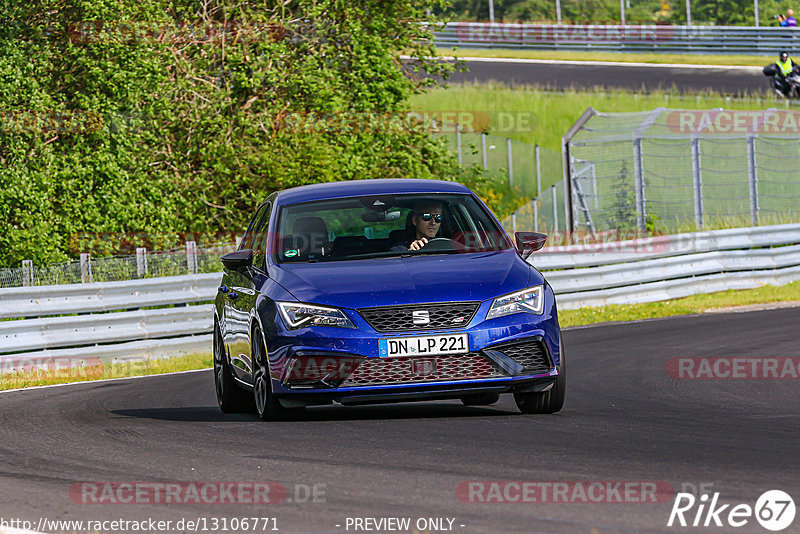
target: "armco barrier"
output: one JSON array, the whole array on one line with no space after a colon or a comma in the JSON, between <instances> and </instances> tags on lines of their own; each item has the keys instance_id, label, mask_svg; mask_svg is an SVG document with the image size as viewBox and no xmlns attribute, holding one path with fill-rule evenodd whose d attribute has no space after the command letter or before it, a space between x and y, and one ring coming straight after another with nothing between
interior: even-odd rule
<instances>
[{"instance_id":1,"label":"armco barrier","mask_svg":"<svg viewBox=\"0 0 800 534\"><path fill-rule=\"evenodd\" d=\"M162 357L181 353L210 352L213 308L210 304L221 280L218 273L120 282L0 289L0 317L12 320L0 321L0 369L9 370L8 362L32 363L62 358L70 360L107 361ZM560 309L611 304L627 304L672 299L699 293L756 287L766 284L778 285L800 279L800 224L721 230L601 244L545 248L528 260L545 273L555 291ZM140 309L154 306L168 306L155 309Z\"/></svg>"},{"instance_id":2,"label":"armco barrier","mask_svg":"<svg viewBox=\"0 0 800 534\"><path fill-rule=\"evenodd\" d=\"M781 49L793 50L800 41L800 35L796 28L768 27L641 25L601 24L555 24L476 22L452 22L438 25L434 31L434 43L441 47L484 48L510 48L548 50L666 52L736 54L777 54Z\"/></svg>"}]
</instances>

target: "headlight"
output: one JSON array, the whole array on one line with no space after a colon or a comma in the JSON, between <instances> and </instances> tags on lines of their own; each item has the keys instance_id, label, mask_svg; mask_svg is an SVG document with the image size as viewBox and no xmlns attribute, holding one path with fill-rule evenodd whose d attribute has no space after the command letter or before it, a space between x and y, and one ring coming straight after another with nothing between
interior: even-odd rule
<instances>
[{"instance_id":1,"label":"headlight","mask_svg":"<svg viewBox=\"0 0 800 534\"><path fill-rule=\"evenodd\" d=\"M299 303L281 302L276 302L282 318L290 329L295 329L312 326L325 326L336 327L355 328L355 326L345 314L340 309L315 305Z\"/></svg>"},{"instance_id":2,"label":"headlight","mask_svg":"<svg viewBox=\"0 0 800 534\"><path fill-rule=\"evenodd\" d=\"M491 319L521 312L539 314L543 314L543 304L544 296L543 285L537 286L496 298L493 302L486 318Z\"/></svg>"}]
</instances>

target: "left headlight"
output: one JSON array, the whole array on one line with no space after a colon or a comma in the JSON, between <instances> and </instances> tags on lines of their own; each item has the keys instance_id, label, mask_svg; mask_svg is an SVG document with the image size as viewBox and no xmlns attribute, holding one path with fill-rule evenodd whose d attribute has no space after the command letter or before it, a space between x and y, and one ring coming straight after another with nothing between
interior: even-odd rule
<instances>
[{"instance_id":1,"label":"left headlight","mask_svg":"<svg viewBox=\"0 0 800 534\"><path fill-rule=\"evenodd\" d=\"M355 326L342 310L335 308L301 303L283 302L276 302L280 314L287 326L291 329L295 329L312 326L325 326L334 327L355 328Z\"/></svg>"},{"instance_id":2,"label":"left headlight","mask_svg":"<svg viewBox=\"0 0 800 534\"><path fill-rule=\"evenodd\" d=\"M544 295L543 284L496 298L493 302L486 318L490 319L521 312L539 314L543 314Z\"/></svg>"}]
</instances>

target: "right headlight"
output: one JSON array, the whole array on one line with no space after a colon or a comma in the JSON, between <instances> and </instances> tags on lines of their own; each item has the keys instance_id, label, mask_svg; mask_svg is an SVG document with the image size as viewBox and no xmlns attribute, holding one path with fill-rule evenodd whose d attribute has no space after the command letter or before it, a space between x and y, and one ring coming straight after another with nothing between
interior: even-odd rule
<instances>
[{"instance_id":1,"label":"right headlight","mask_svg":"<svg viewBox=\"0 0 800 534\"><path fill-rule=\"evenodd\" d=\"M286 325L291 329L295 329L312 326L342 327L347 328L355 328L355 326L341 309L324 306L301 303L276 301L276 303L279 311Z\"/></svg>"},{"instance_id":2,"label":"right headlight","mask_svg":"<svg viewBox=\"0 0 800 534\"><path fill-rule=\"evenodd\" d=\"M536 286L512 293L494 299L486 318L490 319L522 312L537 314L543 314L544 294L543 285Z\"/></svg>"}]
</instances>

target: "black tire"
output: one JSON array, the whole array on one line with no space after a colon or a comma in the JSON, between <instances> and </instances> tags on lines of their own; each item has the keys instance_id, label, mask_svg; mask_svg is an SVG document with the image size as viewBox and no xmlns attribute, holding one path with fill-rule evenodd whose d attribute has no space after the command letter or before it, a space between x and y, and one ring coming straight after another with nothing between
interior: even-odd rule
<instances>
[{"instance_id":1,"label":"black tire","mask_svg":"<svg viewBox=\"0 0 800 534\"><path fill-rule=\"evenodd\" d=\"M498 402L500 395L496 393L481 393L479 394L474 394L465 396L461 398L461 401L464 406L485 406L492 405Z\"/></svg>"},{"instance_id":2,"label":"black tire","mask_svg":"<svg viewBox=\"0 0 800 534\"><path fill-rule=\"evenodd\" d=\"M271 380L267 354L262 339L260 330L256 328L252 341L252 357L254 377L253 399L259 418L265 421L284 420L296 418L304 412L304 408L284 408L272 393L271 388Z\"/></svg>"},{"instance_id":3,"label":"black tire","mask_svg":"<svg viewBox=\"0 0 800 534\"><path fill-rule=\"evenodd\" d=\"M522 413L527 414L550 414L555 413L561 410L564 404L566 388L566 366L565 362L563 342L559 338L560 344L560 363L556 367L559 373L551 389L545 392L515 393L514 396L515 403Z\"/></svg>"},{"instance_id":4,"label":"black tire","mask_svg":"<svg viewBox=\"0 0 800 534\"><path fill-rule=\"evenodd\" d=\"M253 407L252 396L236 384L231 373L225 352L219 327L215 321L213 336L214 375L216 395L220 409L225 413L238 413L252 411Z\"/></svg>"}]
</instances>

